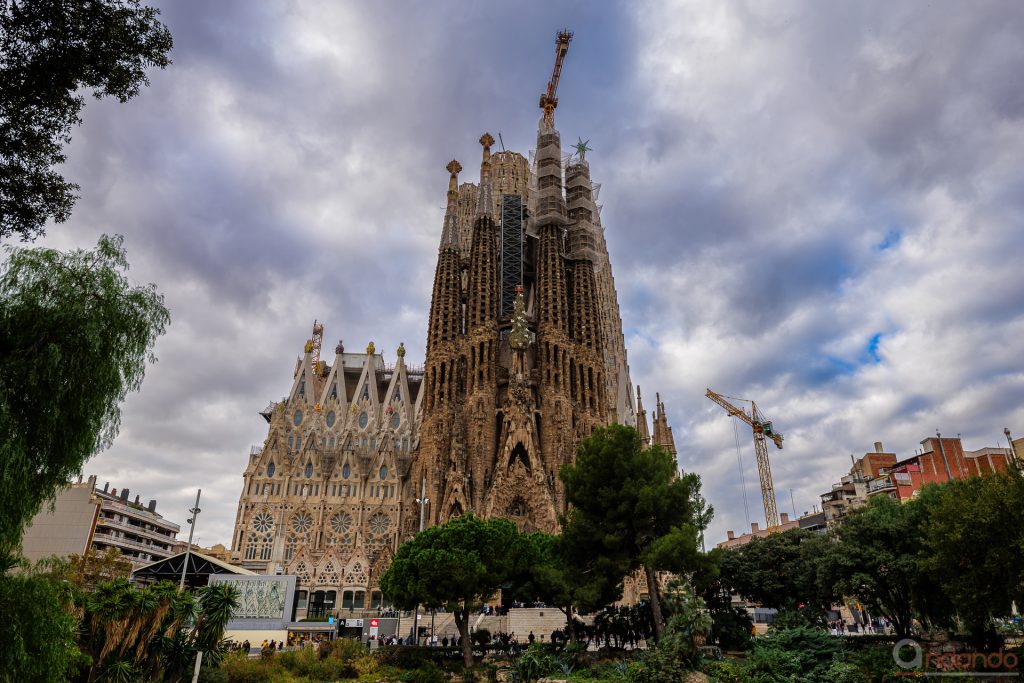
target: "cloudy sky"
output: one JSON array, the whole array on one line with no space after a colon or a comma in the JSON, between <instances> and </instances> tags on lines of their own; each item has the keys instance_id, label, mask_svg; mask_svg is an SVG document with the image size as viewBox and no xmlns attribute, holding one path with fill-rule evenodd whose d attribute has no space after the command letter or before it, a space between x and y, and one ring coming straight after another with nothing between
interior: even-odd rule
<instances>
[{"instance_id":1,"label":"cloudy sky","mask_svg":"<svg viewBox=\"0 0 1024 683\"><path fill-rule=\"evenodd\" d=\"M159 284L173 315L141 391L125 403L123 429L114 447L88 462L86 472L158 502L162 514L181 524L197 487L204 489L197 537L202 545L229 541L248 450L267 435L259 410L288 391L294 361L315 318L325 322L327 347L340 338L353 350L373 339L391 362L401 341L420 362L450 158L476 169L481 132L501 133L506 147L525 152L534 144L539 97L550 72L556 30L575 30L560 86L557 120L565 142L589 138L592 173L598 182L634 381L666 402L684 469L699 472L716 514L709 541L746 526L733 424L703 396L705 387L756 400L786 435L785 449L771 454L781 510L803 512L876 441L906 457L931 433L962 434L968 449L1001 445L1004 426L1024 436L1024 41L1024 9L1018 2L698 2L374 3L166 0L162 15L176 39L171 68L151 73L152 85L131 103L90 102L69 151L66 173L83 187L72 221L52 228L43 244L88 247L104 232L123 233L135 280ZM739 432L751 517L763 521L749 432Z\"/></svg>"}]
</instances>

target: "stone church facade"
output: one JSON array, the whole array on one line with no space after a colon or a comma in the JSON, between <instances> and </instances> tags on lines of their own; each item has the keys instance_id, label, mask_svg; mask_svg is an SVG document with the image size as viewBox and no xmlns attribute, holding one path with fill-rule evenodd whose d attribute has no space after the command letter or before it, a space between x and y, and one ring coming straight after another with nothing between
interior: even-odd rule
<instances>
[{"instance_id":1,"label":"stone church facade","mask_svg":"<svg viewBox=\"0 0 1024 683\"><path fill-rule=\"evenodd\" d=\"M440 524L462 513L506 517L525 530L557 531L566 503L557 470L573 460L577 444L599 426L615 422L636 425L645 439L676 451L660 397L650 432L639 394L633 395L612 272L584 144L566 163L553 117L541 119L532 165L516 152L491 153L493 138L483 135L479 184L459 183L460 164L452 160L427 328L426 357L422 368L407 367L402 346L392 366L370 344L364 353L346 353L339 341L332 363L320 359L323 330L317 323L296 366L289 394L260 413L270 425L265 443L250 452L232 540L231 560L256 571L298 575L300 614L325 614L337 609L377 607L386 602L376 587L399 544L424 525ZM630 593L640 590L627 580Z\"/></svg>"}]
</instances>

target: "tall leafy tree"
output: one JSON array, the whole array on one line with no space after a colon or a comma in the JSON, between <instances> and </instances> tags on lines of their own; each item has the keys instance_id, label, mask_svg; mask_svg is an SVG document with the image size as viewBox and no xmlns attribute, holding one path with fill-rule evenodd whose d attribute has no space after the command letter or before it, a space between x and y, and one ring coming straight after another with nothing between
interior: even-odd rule
<instances>
[{"instance_id":1,"label":"tall leafy tree","mask_svg":"<svg viewBox=\"0 0 1024 683\"><path fill-rule=\"evenodd\" d=\"M851 514L836 531L837 541L825 554L824 567L842 594L856 597L873 613L885 616L900 636L908 635L921 601L935 601L938 596L929 595L935 586L927 577L928 571L919 557L922 548L925 507L916 501L902 504L886 496L878 496L871 499L866 507Z\"/></svg>"},{"instance_id":2,"label":"tall leafy tree","mask_svg":"<svg viewBox=\"0 0 1024 683\"><path fill-rule=\"evenodd\" d=\"M0 500L0 555L10 555L18 545L25 524L56 491L80 471L85 460L112 442L120 425L120 403L141 385L147 361L154 362L153 345L169 323L169 313L154 285L132 286L124 275L128 267L121 237L103 237L95 250L78 250L66 253L44 248L22 249L8 248L8 259L0 269L0 463Z\"/></svg>"},{"instance_id":3,"label":"tall leafy tree","mask_svg":"<svg viewBox=\"0 0 1024 683\"><path fill-rule=\"evenodd\" d=\"M644 448L638 432L631 427L612 425L597 430L579 446L575 463L564 466L560 473L570 508L563 525L563 536L575 545L577 558L582 559L581 552L590 555L598 571L625 573L642 567L646 575L656 637L660 638L665 627L660 605L657 569L686 573L700 569L699 532L712 513L700 496L700 478L694 474L677 475L677 465L670 453L659 447Z\"/></svg>"},{"instance_id":4,"label":"tall leafy tree","mask_svg":"<svg viewBox=\"0 0 1024 683\"><path fill-rule=\"evenodd\" d=\"M992 618L1009 616L1014 600L1019 606L1024 603L1024 527L1021 523L1021 511L1024 507L1024 477L1013 467L1008 473L955 481L937 488L935 503L929 512L924 533L927 569L936 577L953 608L971 633L979 639L992 635Z\"/></svg>"},{"instance_id":5,"label":"tall leafy tree","mask_svg":"<svg viewBox=\"0 0 1024 683\"><path fill-rule=\"evenodd\" d=\"M411 609L420 604L430 607L447 607L453 614L461 637L464 660L467 666L473 665L472 646L469 631L470 613L479 601L497 592L510 578L523 575L523 565L531 559L529 549L513 523L501 518L481 519L468 514L457 517L442 525L425 529L401 546L380 582L383 593L399 608Z\"/></svg>"},{"instance_id":6,"label":"tall leafy tree","mask_svg":"<svg viewBox=\"0 0 1024 683\"><path fill-rule=\"evenodd\" d=\"M801 611L813 620L822 617L835 598L835 589L830 580L823 573L821 567L822 559L829 550L830 542L826 536L800 529L792 530L753 540L743 546L725 551L720 557L721 580L724 587L748 599L779 610Z\"/></svg>"},{"instance_id":7,"label":"tall leafy tree","mask_svg":"<svg viewBox=\"0 0 1024 683\"><path fill-rule=\"evenodd\" d=\"M622 573L601 571L600 564L580 549L571 548L569 544L579 539L536 532L523 537L525 562L520 566L521 573L511 578L508 587L513 597L529 602L538 599L549 605L555 605L567 618L566 633L570 639L576 639L580 634L576 632L576 622L573 616L573 610L594 611L618 599L622 590Z\"/></svg>"},{"instance_id":8,"label":"tall leafy tree","mask_svg":"<svg viewBox=\"0 0 1024 683\"><path fill-rule=\"evenodd\" d=\"M22 560L19 572L0 576L0 641L4 650L0 656L0 683L20 683L24 681L37 681L41 683L60 683L66 681L68 673L83 659L74 641L77 622L71 610L72 592L71 584L55 581L31 568ZM12 558L6 558L4 570L12 568Z\"/></svg>"},{"instance_id":9,"label":"tall leafy tree","mask_svg":"<svg viewBox=\"0 0 1024 683\"><path fill-rule=\"evenodd\" d=\"M124 102L136 95L147 82L146 70L151 67L165 68L173 41L169 30L157 20L158 10L141 5L139 0L3 0L0 4L0 238L14 234L29 240L43 233L47 220L62 222L69 217L78 187L65 179L55 168L65 161L64 146L70 142L72 128L80 123L86 92L99 99L110 96Z\"/></svg>"}]
</instances>

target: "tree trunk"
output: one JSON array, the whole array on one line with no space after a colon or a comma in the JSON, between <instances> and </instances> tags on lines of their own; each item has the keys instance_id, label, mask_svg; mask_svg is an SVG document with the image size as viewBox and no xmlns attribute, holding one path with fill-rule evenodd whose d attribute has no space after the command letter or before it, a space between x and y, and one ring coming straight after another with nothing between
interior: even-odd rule
<instances>
[{"instance_id":1,"label":"tree trunk","mask_svg":"<svg viewBox=\"0 0 1024 683\"><path fill-rule=\"evenodd\" d=\"M468 620L469 622L469 612L468 603L463 603L463 605L456 609L454 615L457 627L460 634L465 667L472 667L474 663L472 648L472 643L470 638Z\"/></svg>"},{"instance_id":2,"label":"tree trunk","mask_svg":"<svg viewBox=\"0 0 1024 683\"><path fill-rule=\"evenodd\" d=\"M649 597L651 605L653 626L654 626L654 636L655 642L659 642L663 636L664 625L661 608L656 574L652 568L648 565L644 565L644 569L647 581Z\"/></svg>"},{"instance_id":3,"label":"tree trunk","mask_svg":"<svg viewBox=\"0 0 1024 683\"><path fill-rule=\"evenodd\" d=\"M566 637L566 643L576 641L575 626L572 613L572 607L569 606L565 608L559 608L567 618Z\"/></svg>"}]
</instances>

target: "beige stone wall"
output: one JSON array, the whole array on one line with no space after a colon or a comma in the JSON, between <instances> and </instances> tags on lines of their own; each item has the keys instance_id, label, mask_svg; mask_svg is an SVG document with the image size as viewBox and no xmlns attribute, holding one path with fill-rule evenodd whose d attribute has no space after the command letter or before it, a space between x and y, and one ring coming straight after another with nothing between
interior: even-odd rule
<instances>
[{"instance_id":1,"label":"beige stone wall","mask_svg":"<svg viewBox=\"0 0 1024 683\"><path fill-rule=\"evenodd\" d=\"M54 500L54 507L51 512L48 503L44 504L43 509L33 518L22 539L22 552L27 559L34 562L54 555L62 557L72 554L84 554L90 544L99 508L99 502L93 495L96 477L91 477L85 482L73 484L59 493Z\"/></svg>"}]
</instances>

